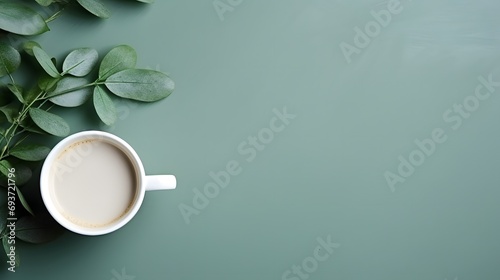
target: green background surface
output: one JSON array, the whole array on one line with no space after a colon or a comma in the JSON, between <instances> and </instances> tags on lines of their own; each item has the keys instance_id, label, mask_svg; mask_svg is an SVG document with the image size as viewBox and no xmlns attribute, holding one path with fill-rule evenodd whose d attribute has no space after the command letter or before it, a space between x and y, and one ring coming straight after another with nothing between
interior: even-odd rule
<instances>
[{"instance_id":1,"label":"green background surface","mask_svg":"<svg viewBox=\"0 0 500 280\"><path fill-rule=\"evenodd\" d=\"M130 102L119 102L120 118L114 127L99 125L92 108L84 108L89 114L60 111L70 122L72 131L98 129L110 131L128 141L138 152L149 174L175 174L179 183L175 191L147 192L142 208L134 219L119 231L101 237L86 237L68 232L53 242L43 245L18 247L23 265L14 273L8 272L5 263L0 271L0 279L100 279L107 280L194 279L349 279L433 280L500 279L499 164L500 144L500 96L494 93L466 118L457 130L443 119L443 113L473 94L481 76L500 80L500 31L499 2L488 0L401 1L402 11L348 62L340 47L342 41L354 45L355 27L364 28L373 18L370 12L386 9L386 0L276 0L245 0L219 17L212 1L157 0L152 6L124 1L106 1L113 15L108 21L69 12L50 24L51 32L36 38L48 53L60 58L77 47L95 47L102 54L117 44L129 44L138 50L140 67L156 69L169 73L176 83L176 91L164 101L139 106ZM392 191L383 175L387 171L397 174L400 155L407 159L417 147L414 141L429 138L435 128L441 128L447 137L414 173ZM242 169L199 214L190 216L188 225L179 210L181 204L193 206L194 193L213 180L208 173L222 171L231 160L237 161ZM286 108L295 118L249 161L238 149L239 145L269 126L275 110ZM314 256L319 237L341 245L305 277L285 272Z\"/></svg>"}]
</instances>

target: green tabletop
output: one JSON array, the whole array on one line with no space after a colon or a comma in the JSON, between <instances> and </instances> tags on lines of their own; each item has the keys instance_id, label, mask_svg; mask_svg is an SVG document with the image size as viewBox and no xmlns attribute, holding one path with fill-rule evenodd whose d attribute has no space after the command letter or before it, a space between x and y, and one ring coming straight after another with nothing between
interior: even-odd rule
<instances>
[{"instance_id":1,"label":"green tabletop","mask_svg":"<svg viewBox=\"0 0 500 280\"><path fill-rule=\"evenodd\" d=\"M176 82L176 91L165 100L150 104L118 101L119 119L113 127L101 126L90 106L75 110L89 110L87 115L63 109L58 112L70 121L72 133L90 129L108 130L129 142L141 157L148 174L175 174L178 181L177 190L148 192L139 213L124 228L105 236L87 237L68 232L48 244L19 246L22 264L13 274L3 264L0 279L144 280L159 279L324 279L431 280L500 279L500 256L499 189L500 120L500 40L498 11L500 2L489 0L436 1L310 0L254 0L158 1L150 5L124 1L105 1L114 15L107 21L69 11L50 24L51 31L36 38L47 52L61 58L72 48L93 47L102 53L119 44L129 44L138 50L140 67L166 71Z\"/></svg>"}]
</instances>

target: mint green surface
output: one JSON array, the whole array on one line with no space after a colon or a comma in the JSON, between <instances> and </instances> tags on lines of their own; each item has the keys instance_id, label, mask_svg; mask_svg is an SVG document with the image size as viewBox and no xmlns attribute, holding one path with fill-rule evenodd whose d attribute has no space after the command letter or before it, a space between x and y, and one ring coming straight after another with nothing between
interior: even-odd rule
<instances>
[{"instance_id":1,"label":"mint green surface","mask_svg":"<svg viewBox=\"0 0 500 280\"><path fill-rule=\"evenodd\" d=\"M362 29L374 19L371 11L387 10L395 1L300 0L219 0L232 8L219 16L212 1L158 0L151 5L122 1L107 1L113 17L106 21L67 13L49 25L52 31L37 38L48 53L60 57L76 47L96 47L101 54L118 44L131 44L139 53L139 66L168 72L176 83L176 91L165 100L154 104L116 103L122 115L114 127L100 126L90 106L88 116L60 110L70 121L73 132L89 129L109 130L127 141L139 152L148 174L176 174L178 181L177 190L147 193L141 210L127 226L107 236L87 237L69 233L46 245L18 247L23 265L14 273L8 272L5 264L0 271L0 279L144 280L157 279L254 279L431 280L500 279L499 165L500 145L500 84L480 87L481 100L474 96L481 79L500 81L499 2L490 0L400 1L399 10L365 47L346 58L341 49L342 42L355 46L356 26ZM240 172L201 209L194 208L193 199L213 180L209 173L225 170L228 164ZM417 147L414 141L430 139L436 128L442 143L429 144L423 163L405 178L398 173L401 155L406 162ZM295 117L286 125L272 119L284 109ZM270 142L253 149L248 138L260 135ZM388 171L403 179L391 189L384 175ZM185 220L179 207L189 206L197 212ZM453 106L464 102L471 112L457 113ZM282 129L268 140L270 122ZM329 239L336 244L334 249L320 246ZM300 267L301 273L293 273L293 266Z\"/></svg>"}]
</instances>

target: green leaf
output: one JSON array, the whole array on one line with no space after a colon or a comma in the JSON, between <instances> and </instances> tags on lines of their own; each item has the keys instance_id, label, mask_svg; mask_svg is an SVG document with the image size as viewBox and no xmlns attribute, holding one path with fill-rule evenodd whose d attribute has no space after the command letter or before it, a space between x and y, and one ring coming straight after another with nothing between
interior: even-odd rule
<instances>
[{"instance_id":1,"label":"green leaf","mask_svg":"<svg viewBox=\"0 0 500 280\"><path fill-rule=\"evenodd\" d=\"M21 162L16 160L9 157L9 162L8 160L5 164L0 163L0 171L3 175L8 176L9 171L7 168L7 174L3 173L6 170L1 170L7 166L11 166L8 168L13 168L15 169L14 173L15 177L16 186L21 186L25 184L30 180L32 176L32 172L30 168L25 165Z\"/></svg>"},{"instance_id":2,"label":"green leaf","mask_svg":"<svg viewBox=\"0 0 500 280\"><path fill-rule=\"evenodd\" d=\"M63 228L48 215L40 215L35 217L31 216L24 216L19 219L16 224L16 237L23 241L36 244L45 243L53 240L60 236L64 232Z\"/></svg>"},{"instance_id":3,"label":"green leaf","mask_svg":"<svg viewBox=\"0 0 500 280\"><path fill-rule=\"evenodd\" d=\"M104 89L97 85L94 90L93 97L93 101L94 107L100 119L107 125L112 125L116 121L117 117L116 109L113 102Z\"/></svg>"},{"instance_id":4,"label":"green leaf","mask_svg":"<svg viewBox=\"0 0 500 280\"><path fill-rule=\"evenodd\" d=\"M164 73L158 71L145 69L127 69L114 74L108 78L105 82L106 87L113 93L120 97L147 102L154 102L169 96L173 91L175 87L174 82Z\"/></svg>"},{"instance_id":5,"label":"green leaf","mask_svg":"<svg viewBox=\"0 0 500 280\"><path fill-rule=\"evenodd\" d=\"M21 57L19 53L16 49L11 46L6 44L0 43L0 77L13 73L20 65L21 63ZM0 7L2 6L2 2L0 2ZM0 16L2 12L0 9Z\"/></svg>"},{"instance_id":6,"label":"green leaf","mask_svg":"<svg viewBox=\"0 0 500 280\"><path fill-rule=\"evenodd\" d=\"M23 90L23 88L19 85L12 84L8 84L7 86L8 88L16 97L21 103L25 103L25 101L22 94Z\"/></svg>"},{"instance_id":7,"label":"green leaf","mask_svg":"<svg viewBox=\"0 0 500 280\"><path fill-rule=\"evenodd\" d=\"M70 132L69 126L64 119L56 115L37 108L29 108L29 114L32 119L37 126L48 133L53 135L62 137L67 136Z\"/></svg>"},{"instance_id":8,"label":"green leaf","mask_svg":"<svg viewBox=\"0 0 500 280\"><path fill-rule=\"evenodd\" d=\"M78 3L88 11L97 16L101 18L109 18L110 14L109 10L104 6L100 0L77 0Z\"/></svg>"},{"instance_id":9,"label":"green leaf","mask_svg":"<svg viewBox=\"0 0 500 280\"><path fill-rule=\"evenodd\" d=\"M42 6L46 6L45 7L50 5L55 1L53 0L36 0L36 2Z\"/></svg>"},{"instance_id":10,"label":"green leaf","mask_svg":"<svg viewBox=\"0 0 500 280\"><path fill-rule=\"evenodd\" d=\"M0 1L0 29L13 33L21 35L35 35L40 34L49 30L49 29L43 17L32 9L24 5L18 3L14 3L10 1Z\"/></svg>"},{"instance_id":11,"label":"green leaf","mask_svg":"<svg viewBox=\"0 0 500 280\"><path fill-rule=\"evenodd\" d=\"M6 176L9 176L7 175L11 172L9 170L14 166L8 161L4 159L0 161L0 173Z\"/></svg>"},{"instance_id":12,"label":"green leaf","mask_svg":"<svg viewBox=\"0 0 500 280\"><path fill-rule=\"evenodd\" d=\"M9 154L19 159L27 161L39 161L45 159L46 157L49 153L51 149L48 147L40 145L34 144L30 144L24 145L20 144L10 149Z\"/></svg>"},{"instance_id":13,"label":"green leaf","mask_svg":"<svg viewBox=\"0 0 500 280\"><path fill-rule=\"evenodd\" d=\"M60 76L59 72L58 71L50 57L46 52L39 47L35 46L32 48L34 56L39 63L41 67L45 70L46 73L52 77L56 78Z\"/></svg>"},{"instance_id":14,"label":"green leaf","mask_svg":"<svg viewBox=\"0 0 500 280\"><path fill-rule=\"evenodd\" d=\"M0 186L5 188L6 190L8 186L8 177L6 176L1 172L0 173ZM4 169L6 167L1 167L4 165L0 165L0 169ZM1 234L1 229L0 232Z\"/></svg>"},{"instance_id":15,"label":"green leaf","mask_svg":"<svg viewBox=\"0 0 500 280\"><path fill-rule=\"evenodd\" d=\"M99 70L99 80L104 80L110 76L114 74L123 70L135 67L137 62L137 55L135 50L131 47L127 45L121 45L114 48L107 53L103 59L100 65Z\"/></svg>"},{"instance_id":16,"label":"green leaf","mask_svg":"<svg viewBox=\"0 0 500 280\"><path fill-rule=\"evenodd\" d=\"M36 86L33 86L31 89L23 91L23 99L24 99L26 103L24 104L29 104L35 100L40 93L40 89Z\"/></svg>"},{"instance_id":17,"label":"green leaf","mask_svg":"<svg viewBox=\"0 0 500 280\"><path fill-rule=\"evenodd\" d=\"M57 83L60 79L60 77L56 78L54 78L50 76L45 73L44 72L40 78L39 78L38 82L38 86L42 91L49 92L54 90L57 84Z\"/></svg>"},{"instance_id":18,"label":"green leaf","mask_svg":"<svg viewBox=\"0 0 500 280\"><path fill-rule=\"evenodd\" d=\"M20 105L17 101L12 102L4 106L0 107L0 112L1 112L6 116L7 120L9 123L13 123L15 119L16 118L17 118L19 113Z\"/></svg>"},{"instance_id":19,"label":"green leaf","mask_svg":"<svg viewBox=\"0 0 500 280\"><path fill-rule=\"evenodd\" d=\"M34 56L33 49L34 46L41 48L40 44L34 41L27 41L23 43L22 47L23 49L28 55L33 56Z\"/></svg>"},{"instance_id":20,"label":"green leaf","mask_svg":"<svg viewBox=\"0 0 500 280\"><path fill-rule=\"evenodd\" d=\"M19 200L20 201L22 206L33 216L35 216L35 215L21 191L19 187L16 187L16 190Z\"/></svg>"},{"instance_id":21,"label":"green leaf","mask_svg":"<svg viewBox=\"0 0 500 280\"><path fill-rule=\"evenodd\" d=\"M38 127L33 121L29 115L21 122L20 126L24 128L27 131L43 135L49 135L48 133Z\"/></svg>"},{"instance_id":22,"label":"green leaf","mask_svg":"<svg viewBox=\"0 0 500 280\"><path fill-rule=\"evenodd\" d=\"M26 184L32 177L33 174L31 169L28 167L19 163L14 163L14 165L16 169L16 178L17 178L16 182L17 186L22 186Z\"/></svg>"},{"instance_id":23,"label":"green leaf","mask_svg":"<svg viewBox=\"0 0 500 280\"><path fill-rule=\"evenodd\" d=\"M98 61L98 53L95 49L87 48L81 48L73 51L66 57L63 63L63 73L67 73L74 76L81 77L85 76L85 75L89 74L96 65Z\"/></svg>"},{"instance_id":24,"label":"green leaf","mask_svg":"<svg viewBox=\"0 0 500 280\"><path fill-rule=\"evenodd\" d=\"M147 3L152 3L155 1L153 0L137 0L138 2Z\"/></svg>"},{"instance_id":25,"label":"green leaf","mask_svg":"<svg viewBox=\"0 0 500 280\"><path fill-rule=\"evenodd\" d=\"M47 96L50 101L60 106L67 107L75 107L79 106L83 104L89 99L92 94L92 89L89 85L89 83L86 79L82 78L70 77L63 77L57 84L56 89Z\"/></svg>"}]
</instances>

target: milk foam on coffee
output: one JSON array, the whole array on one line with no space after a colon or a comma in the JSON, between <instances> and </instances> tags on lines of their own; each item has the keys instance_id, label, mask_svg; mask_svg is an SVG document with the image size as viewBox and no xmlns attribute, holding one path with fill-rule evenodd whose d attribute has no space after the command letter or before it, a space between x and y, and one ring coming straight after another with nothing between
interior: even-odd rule
<instances>
[{"instance_id":1,"label":"milk foam on coffee","mask_svg":"<svg viewBox=\"0 0 500 280\"><path fill-rule=\"evenodd\" d=\"M74 223L86 227L100 227L108 225L116 221L126 214L133 203L137 192L137 182L136 173L130 160L124 152L112 144L101 140L88 140L75 143L63 151L56 160L50 173L51 189L52 196L63 216Z\"/></svg>"}]
</instances>

